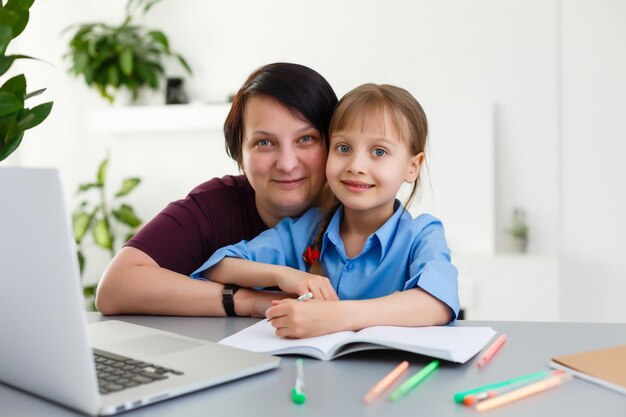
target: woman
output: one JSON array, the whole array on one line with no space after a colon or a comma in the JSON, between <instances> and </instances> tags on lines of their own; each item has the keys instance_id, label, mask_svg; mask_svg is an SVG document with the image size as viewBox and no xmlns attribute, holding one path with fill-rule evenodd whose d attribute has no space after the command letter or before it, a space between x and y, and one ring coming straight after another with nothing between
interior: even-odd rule
<instances>
[{"instance_id":1,"label":"woman","mask_svg":"<svg viewBox=\"0 0 626 417\"><path fill-rule=\"evenodd\" d=\"M297 64L275 63L260 68L251 74L236 95L224 126L227 152L237 163L244 175L215 178L197 187L184 199L172 203L141 229L112 260L103 274L96 294L96 307L104 314L150 314L204 316L240 315L262 317L273 299L283 299L284 295L189 279L188 275L198 267L216 250L223 246L251 239L268 228L275 226L282 218L299 216L309 208L318 204L325 181L325 165L328 148L328 128L337 98L328 81L311 69Z\"/></svg>"}]
</instances>

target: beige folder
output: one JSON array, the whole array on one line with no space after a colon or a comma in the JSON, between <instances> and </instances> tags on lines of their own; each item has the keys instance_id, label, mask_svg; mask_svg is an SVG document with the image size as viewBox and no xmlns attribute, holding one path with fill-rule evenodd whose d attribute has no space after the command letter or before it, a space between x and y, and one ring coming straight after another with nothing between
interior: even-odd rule
<instances>
[{"instance_id":1,"label":"beige folder","mask_svg":"<svg viewBox=\"0 0 626 417\"><path fill-rule=\"evenodd\" d=\"M550 365L551 367L564 370L573 374L578 377L615 390L626 395L626 345L621 345L615 347L559 356L552 358Z\"/></svg>"}]
</instances>

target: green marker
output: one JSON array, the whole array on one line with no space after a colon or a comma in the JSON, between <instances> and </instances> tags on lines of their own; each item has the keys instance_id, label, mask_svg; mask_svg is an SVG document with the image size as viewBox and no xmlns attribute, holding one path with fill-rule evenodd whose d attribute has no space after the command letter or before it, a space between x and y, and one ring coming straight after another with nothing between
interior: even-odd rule
<instances>
[{"instance_id":1,"label":"green marker","mask_svg":"<svg viewBox=\"0 0 626 417\"><path fill-rule=\"evenodd\" d=\"M403 383L394 391L390 394L389 399L391 401L395 401L403 397L431 374L437 369L439 365L439 361L434 360L410 378Z\"/></svg>"},{"instance_id":2,"label":"green marker","mask_svg":"<svg viewBox=\"0 0 626 417\"><path fill-rule=\"evenodd\" d=\"M296 380L295 385L291 393L292 401L297 404L303 404L306 400L306 395L304 391L303 366L303 359L300 358L296 360Z\"/></svg>"},{"instance_id":3,"label":"green marker","mask_svg":"<svg viewBox=\"0 0 626 417\"><path fill-rule=\"evenodd\" d=\"M463 403L464 399L466 396L489 390L491 390L522 382L530 382L544 378L550 376L551 372L549 371L542 371L534 373L516 378L504 381L483 386L466 391L460 392L454 394L454 398L455 402L459 403Z\"/></svg>"}]
</instances>

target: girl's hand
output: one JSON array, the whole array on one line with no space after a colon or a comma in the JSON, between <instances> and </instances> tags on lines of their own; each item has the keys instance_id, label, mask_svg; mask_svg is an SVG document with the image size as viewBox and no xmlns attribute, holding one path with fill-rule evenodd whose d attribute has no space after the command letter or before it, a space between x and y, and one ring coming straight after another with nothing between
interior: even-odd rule
<instances>
[{"instance_id":1,"label":"girl's hand","mask_svg":"<svg viewBox=\"0 0 626 417\"><path fill-rule=\"evenodd\" d=\"M287 267L281 269L276 279L276 285L284 291L299 296L308 292L313 293L313 298L317 300L338 301L338 297L328 278L318 275L312 274Z\"/></svg>"},{"instance_id":2,"label":"girl's hand","mask_svg":"<svg viewBox=\"0 0 626 417\"><path fill-rule=\"evenodd\" d=\"M315 300L316 299L300 302L290 299L283 299L285 300L272 301L272 307L266 311L266 315L271 322L272 326L276 329L276 334L281 337L290 338L302 338L318 336L343 330L338 323L340 303Z\"/></svg>"}]
</instances>

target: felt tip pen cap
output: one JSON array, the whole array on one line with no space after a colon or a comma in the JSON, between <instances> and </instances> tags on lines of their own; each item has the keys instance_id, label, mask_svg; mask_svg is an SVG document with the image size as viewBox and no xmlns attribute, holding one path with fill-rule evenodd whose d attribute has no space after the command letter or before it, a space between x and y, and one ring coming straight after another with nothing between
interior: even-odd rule
<instances>
[{"instance_id":1,"label":"felt tip pen cap","mask_svg":"<svg viewBox=\"0 0 626 417\"><path fill-rule=\"evenodd\" d=\"M294 387L291 392L292 400L295 404L303 404L306 400L306 395L303 391L299 391L296 386Z\"/></svg>"},{"instance_id":2,"label":"felt tip pen cap","mask_svg":"<svg viewBox=\"0 0 626 417\"><path fill-rule=\"evenodd\" d=\"M296 367L296 381L294 386L291 392L292 401L296 404L303 404L306 400L306 395L304 389L303 361L301 358L298 358L295 363Z\"/></svg>"}]
</instances>

